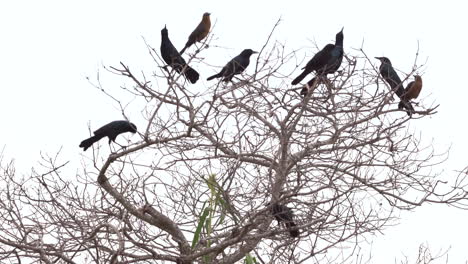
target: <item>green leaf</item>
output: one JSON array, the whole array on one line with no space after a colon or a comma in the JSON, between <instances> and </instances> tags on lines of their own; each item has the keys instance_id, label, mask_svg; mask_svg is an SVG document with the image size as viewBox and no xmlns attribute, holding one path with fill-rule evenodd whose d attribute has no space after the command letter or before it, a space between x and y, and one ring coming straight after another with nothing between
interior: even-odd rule
<instances>
[{"instance_id":1,"label":"green leaf","mask_svg":"<svg viewBox=\"0 0 468 264\"><path fill-rule=\"evenodd\" d=\"M219 204L221 205L223 209L226 209L227 208L227 204L226 201L225 201L220 193L217 193L216 200L218 205Z\"/></svg>"},{"instance_id":2,"label":"green leaf","mask_svg":"<svg viewBox=\"0 0 468 264\"><path fill-rule=\"evenodd\" d=\"M199 240L201 232L207 216L209 215L210 211L210 207L206 207L200 219L196 229L192 243L192 249L196 246Z\"/></svg>"},{"instance_id":3,"label":"green leaf","mask_svg":"<svg viewBox=\"0 0 468 264\"><path fill-rule=\"evenodd\" d=\"M206 179L206 184L207 184L210 190L212 195L216 194L216 174L210 174L207 180Z\"/></svg>"},{"instance_id":4,"label":"green leaf","mask_svg":"<svg viewBox=\"0 0 468 264\"><path fill-rule=\"evenodd\" d=\"M245 259L244 263L245 262L247 264L252 264L256 263L255 258L251 258L253 257L249 254L251 253L247 253Z\"/></svg>"},{"instance_id":5,"label":"green leaf","mask_svg":"<svg viewBox=\"0 0 468 264\"><path fill-rule=\"evenodd\" d=\"M211 259L210 256L206 255L204 256L203 257L203 262L206 263L211 263Z\"/></svg>"},{"instance_id":6,"label":"green leaf","mask_svg":"<svg viewBox=\"0 0 468 264\"><path fill-rule=\"evenodd\" d=\"M211 222L212 218L211 215L206 219L205 224L205 230L206 230L208 235L212 234L211 233L212 226Z\"/></svg>"}]
</instances>

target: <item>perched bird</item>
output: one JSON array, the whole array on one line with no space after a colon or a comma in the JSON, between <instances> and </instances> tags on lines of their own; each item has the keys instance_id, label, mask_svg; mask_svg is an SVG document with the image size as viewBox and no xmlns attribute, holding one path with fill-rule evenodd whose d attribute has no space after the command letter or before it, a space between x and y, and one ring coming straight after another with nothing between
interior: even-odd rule
<instances>
[{"instance_id":1,"label":"perched bird","mask_svg":"<svg viewBox=\"0 0 468 264\"><path fill-rule=\"evenodd\" d=\"M411 116L411 114L414 109L410 102L404 97L405 91L403 84L400 78L394 69L389 59L385 57L374 57L382 62L379 68L379 71L384 80L388 83L391 88L397 95L400 98L399 109L405 108L408 115Z\"/></svg>"},{"instance_id":2,"label":"perched bird","mask_svg":"<svg viewBox=\"0 0 468 264\"><path fill-rule=\"evenodd\" d=\"M210 17L210 13L206 12L207 13L204 13L201 21L199 24L192 33L191 33L185 46L180 52L181 55L185 50L196 42L200 42L202 40L208 35L211 25Z\"/></svg>"},{"instance_id":3,"label":"perched bird","mask_svg":"<svg viewBox=\"0 0 468 264\"><path fill-rule=\"evenodd\" d=\"M336 72L339 68L341 64L344 55L343 44L344 36L342 27L342 30L336 34L335 44L327 44L324 48L314 55L314 56L306 65L303 69L304 71L291 82L292 85L295 85L302 81L308 74L315 71L318 76L330 74ZM313 78L309 83L312 82L313 84Z\"/></svg>"},{"instance_id":4,"label":"perched bird","mask_svg":"<svg viewBox=\"0 0 468 264\"><path fill-rule=\"evenodd\" d=\"M168 31L166 25L161 31L161 49L160 47L161 54L165 62L172 67L175 71L179 73L183 73L188 80L193 84L199 79L199 73L189 66L188 66L186 62L173 45L170 40L168 36Z\"/></svg>"},{"instance_id":5,"label":"perched bird","mask_svg":"<svg viewBox=\"0 0 468 264\"><path fill-rule=\"evenodd\" d=\"M278 204L279 203L274 203L270 208L270 212L275 218L278 222L279 225L283 221L286 227L289 231L291 237L298 237L299 235L299 230L297 226L293 220L294 215L293 214L292 209L286 206Z\"/></svg>"},{"instance_id":6,"label":"perched bird","mask_svg":"<svg viewBox=\"0 0 468 264\"><path fill-rule=\"evenodd\" d=\"M132 123L128 121L124 120L119 121L114 121L109 123L94 131L94 136L84 140L80 143L79 147L82 147L85 151L93 144L103 138L107 136L109 139L109 143L114 142L117 136L122 133L128 132L137 133L137 127Z\"/></svg>"},{"instance_id":7,"label":"perched bird","mask_svg":"<svg viewBox=\"0 0 468 264\"><path fill-rule=\"evenodd\" d=\"M249 65L250 61L250 57L252 54L259 53L250 49L246 49L241 52L241 53L226 64L219 73L214 75L207 78L207 80L211 80L215 78L219 78L224 77L223 81L226 82L231 81L234 75L242 73L247 67Z\"/></svg>"},{"instance_id":8,"label":"perched bird","mask_svg":"<svg viewBox=\"0 0 468 264\"><path fill-rule=\"evenodd\" d=\"M403 97L408 100L415 99L418 97L421 91L422 87L422 80L421 76L417 75L415 75L415 81L411 81L407 86Z\"/></svg>"},{"instance_id":9,"label":"perched bird","mask_svg":"<svg viewBox=\"0 0 468 264\"><path fill-rule=\"evenodd\" d=\"M412 99L416 99L419 95L421 91L422 87L422 80L421 76L417 75L415 75L415 80L410 82L407 86L403 95L404 96L402 96L404 100L409 102ZM401 101L398 106L399 109L403 109L404 107L404 105Z\"/></svg>"},{"instance_id":10,"label":"perched bird","mask_svg":"<svg viewBox=\"0 0 468 264\"><path fill-rule=\"evenodd\" d=\"M381 64L379 68L379 71L384 80L387 82L392 89L397 95L397 96L401 98L404 94L404 90L402 82L400 78L394 69L390 60L386 57L374 57L377 59L381 62Z\"/></svg>"}]
</instances>

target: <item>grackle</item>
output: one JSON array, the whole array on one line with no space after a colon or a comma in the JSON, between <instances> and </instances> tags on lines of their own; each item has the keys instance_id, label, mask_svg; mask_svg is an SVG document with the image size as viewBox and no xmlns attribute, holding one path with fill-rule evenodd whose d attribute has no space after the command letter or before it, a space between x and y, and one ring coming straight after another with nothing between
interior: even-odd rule
<instances>
[{"instance_id":1,"label":"grackle","mask_svg":"<svg viewBox=\"0 0 468 264\"><path fill-rule=\"evenodd\" d=\"M132 123L128 121L124 120L119 121L114 121L109 123L94 131L94 136L84 140L80 143L79 147L82 147L85 151L93 144L103 138L107 136L109 139L109 143L114 142L117 136L122 133L128 132L137 133L137 127Z\"/></svg>"},{"instance_id":2,"label":"grackle","mask_svg":"<svg viewBox=\"0 0 468 264\"><path fill-rule=\"evenodd\" d=\"M320 76L334 73L338 70L341 64L344 55L343 44L344 35L343 34L343 27L342 30L336 34L335 44L327 44L324 48L314 55L314 56L306 65L303 69L304 71L291 82L292 85L295 85L302 81L309 73L315 71L318 76ZM315 78L308 82L309 83L314 83Z\"/></svg>"},{"instance_id":3,"label":"grackle","mask_svg":"<svg viewBox=\"0 0 468 264\"><path fill-rule=\"evenodd\" d=\"M199 24L192 33L191 33L185 46L180 52L180 54L183 54L185 50L196 42L200 42L202 40L208 35L211 25L210 17L210 13L206 12L207 13L204 13L201 21Z\"/></svg>"},{"instance_id":4,"label":"grackle","mask_svg":"<svg viewBox=\"0 0 468 264\"><path fill-rule=\"evenodd\" d=\"M166 25L161 31L161 37L162 35L161 44L161 49L160 47L161 54L165 62L172 67L175 71L179 73L183 73L188 80L193 84L199 79L199 73L189 66L187 64L183 58L176 49L171 42L168 36L168 31Z\"/></svg>"},{"instance_id":5,"label":"grackle","mask_svg":"<svg viewBox=\"0 0 468 264\"><path fill-rule=\"evenodd\" d=\"M207 78L207 80L211 80L215 78L219 78L224 77L223 80L225 82L231 81L234 75L242 73L247 67L249 65L250 61L250 57L252 54L259 53L250 49L246 49L241 52L241 53L226 64L219 73L214 75Z\"/></svg>"},{"instance_id":6,"label":"grackle","mask_svg":"<svg viewBox=\"0 0 468 264\"><path fill-rule=\"evenodd\" d=\"M415 99L418 97L421 91L422 87L422 80L421 76L417 75L415 75L415 81L411 81L407 86L403 97L408 100Z\"/></svg>"},{"instance_id":7,"label":"grackle","mask_svg":"<svg viewBox=\"0 0 468 264\"><path fill-rule=\"evenodd\" d=\"M404 87L403 89L403 84L400 78L394 69L390 60L386 57L374 57L382 62L379 68L379 71L384 80L388 83L391 88L397 95L400 98L399 109L405 108L408 115L411 116L411 114L414 109L410 102L404 97L405 91Z\"/></svg>"},{"instance_id":8,"label":"grackle","mask_svg":"<svg viewBox=\"0 0 468 264\"><path fill-rule=\"evenodd\" d=\"M292 209L286 206L278 204L279 203L274 203L270 208L271 213L275 218L278 222L279 225L283 221L289 231L291 237L299 237L299 230L293 219L294 215L293 214Z\"/></svg>"},{"instance_id":9,"label":"grackle","mask_svg":"<svg viewBox=\"0 0 468 264\"><path fill-rule=\"evenodd\" d=\"M404 96L402 96L405 101L409 101L412 99L416 99L419 95L421 91L422 87L422 79L419 75L415 75L415 80L410 82L407 86L403 95ZM404 105L401 101L398 106L399 109L403 109Z\"/></svg>"}]
</instances>

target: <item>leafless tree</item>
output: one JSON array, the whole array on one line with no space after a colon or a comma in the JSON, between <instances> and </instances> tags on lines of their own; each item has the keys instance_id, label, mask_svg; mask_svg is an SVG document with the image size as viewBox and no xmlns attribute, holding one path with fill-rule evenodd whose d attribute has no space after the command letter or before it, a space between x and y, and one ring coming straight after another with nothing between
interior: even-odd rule
<instances>
[{"instance_id":1,"label":"leafless tree","mask_svg":"<svg viewBox=\"0 0 468 264\"><path fill-rule=\"evenodd\" d=\"M353 262L350 257L364 235L376 233L387 225L397 224L397 210L410 210L427 203L442 203L466 208L466 172L461 172L454 182L445 182L433 168L447 156L421 144L422 135L414 134L407 126L414 120L435 114L437 105L415 104L416 112L411 119L398 108L393 93L380 77L375 62L369 59L362 49L348 51L339 72L320 83L314 83L304 99L297 88L289 85L292 75L297 74L298 52L289 52L284 44L272 40L274 29L246 72L229 83L199 81L207 86L196 90L182 76L165 67L157 49L147 46L156 67L151 74L136 72L124 63L107 70L123 78L121 89L103 88L98 81L92 83L121 105L123 116L127 118L126 107L140 108L145 125L138 123L139 137L120 136L119 140L128 139L128 146L123 148L96 144L91 151L84 154L81 168L74 173L60 155L43 156L41 167L22 177L15 172L14 164L2 156L1 164L0 215L0 263L10 263L94 263L312 263ZM290 237L287 226L277 224L268 207L272 203L281 203L292 209L300 234L298 238ZM190 57L189 64L205 68L208 58L201 58L213 38L207 38ZM134 99L124 103L113 94L121 92ZM416 59L413 72L420 67Z\"/></svg>"}]
</instances>

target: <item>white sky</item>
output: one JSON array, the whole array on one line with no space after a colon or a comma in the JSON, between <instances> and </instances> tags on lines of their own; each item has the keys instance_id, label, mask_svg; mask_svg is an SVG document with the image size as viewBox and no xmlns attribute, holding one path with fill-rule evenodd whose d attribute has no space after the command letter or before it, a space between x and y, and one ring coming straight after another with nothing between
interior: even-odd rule
<instances>
[{"instance_id":1,"label":"white sky","mask_svg":"<svg viewBox=\"0 0 468 264\"><path fill-rule=\"evenodd\" d=\"M279 16L283 20L273 37L286 44L287 50L303 48L300 52L309 59L315 52L312 40L320 47L334 40L335 34L344 26L344 47L347 54L358 54L351 48L359 48L363 42L366 53L370 56L388 56L398 70L409 72L413 64L418 42L420 46L419 63L427 62L422 73L424 82L421 99L425 105L441 104L435 116L410 121L410 131L420 134L425 142L434 141L435 150L442 152L451 146L449 160L437 169L448 179L455 176L454 170L460 170L467 165L466 114L468 91L465 81L468 43L466 33L467 20L465 1L220 1L73 1L0 1L0 113L2 125L0 132L0 148L5 146L5 156L16 159L17 171L26 174L32 166L36 166L41 152L53 154L63 146L62 159L72 161L71 165L78 169L83 154L77 144L88 135L88 121L94 130L110 121L122 118L116 104L88 83L85 77L95 79L98 69L103 75L104 88L115 89L124 83L124 79L106 73L101 66L118 66L119 61L123 61L136 71L142 70L149 73L154 69L142 38L159 51L161 28L167 25L172 42L179 48L184 45L189 34L199 22L204 12L211 11L215 37L212 47L203 54L209 64L221 66L245 48L259 50ZM468 263L466 247L468 212L439 206L427 205L411 213L403 213L401 225L384 230L385 236L375 236L373 244L373 263L391 263L405 255L413 256L420 243L428 243L434 253L449 247L449 263ZM196 68L201 74L200 81L189 88L202 90L206 83L206 77L218 70L199 63ZM131 117L141 113L129 112Z\"/></svg>"}]
</instances>

